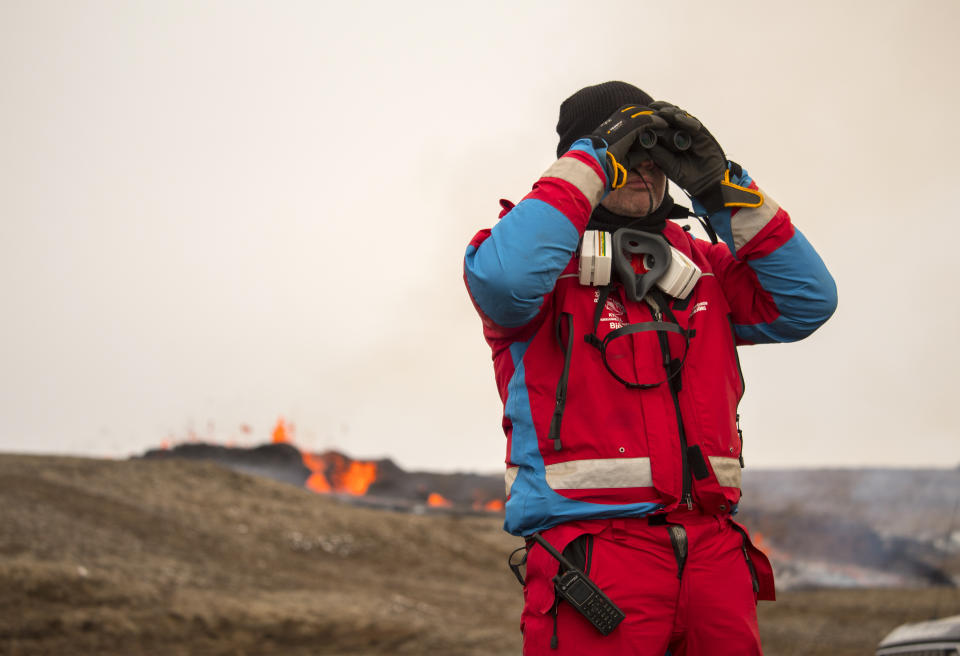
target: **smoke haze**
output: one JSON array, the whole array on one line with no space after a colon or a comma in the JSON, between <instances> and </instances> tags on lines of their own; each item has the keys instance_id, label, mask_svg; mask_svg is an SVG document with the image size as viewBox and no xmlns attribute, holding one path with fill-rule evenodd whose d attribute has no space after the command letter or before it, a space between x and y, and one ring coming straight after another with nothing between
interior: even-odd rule
<instances>
[{"instance_id":1,"label":"smoke haze","mask_svg":"<svg viewBox=\"0 0 960 656\"><path fill-rule=\"evenodd\" d=\"M740 349L748 389L741 407L747 466L956 466L960 460L953 397L959 315L953 292L954 193L960 132L955 121L958 3L814 2L788 6L750 1L730 7L704 2L613 2L598 11L576 2L406 3L38 1L0 4L0 308L0 450L124 456L191 434L217 441L264 442L279 415L298 426L297 443L313 451L337 448L360 458L388 456L409 469L496 471L504 457L504 444L489 352L461 281L461 257L471 236L496 221L499 197L519 200L553 159L557 106L574 89L608 79L627 80L698 115L724 146L786 210L823 256L838 282L841 303L835 317L812 338L796 345Z\"/></svg>"}]
</instances>

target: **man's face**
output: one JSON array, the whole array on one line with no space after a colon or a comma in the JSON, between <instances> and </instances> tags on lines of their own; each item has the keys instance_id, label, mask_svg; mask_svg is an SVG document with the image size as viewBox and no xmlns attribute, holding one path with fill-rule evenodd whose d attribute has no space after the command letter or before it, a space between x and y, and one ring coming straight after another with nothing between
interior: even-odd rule
<instances>
[{"instance_id":1,"label":"man's face","mask_svg":"<svg viewBox=\"0 0 960 656\"><path fill-rule=\"evenodd\" d=\"M642 217L647 215L658 208L662 202L666 191L667 183L666 177L652 161L647 160L628 172L626 184L622 187L611 192L600 202L605 208L619 215L631 217Z\"/></svg>"}]
</instances>

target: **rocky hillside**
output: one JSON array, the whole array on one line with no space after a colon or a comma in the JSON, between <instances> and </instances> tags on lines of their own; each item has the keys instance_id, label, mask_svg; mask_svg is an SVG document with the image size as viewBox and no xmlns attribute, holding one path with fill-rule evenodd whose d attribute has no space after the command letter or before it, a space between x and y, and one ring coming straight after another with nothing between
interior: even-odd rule
<instances>
[{"instance_id":1,"label":"rocky hillside","mask_svg":"<svg viewBox=\"0 0 960 656\"><path fill-rule=\"evenodd\" d=\"M422 514L358 507L334 496L314 494L304 488L242 473L208 462L173 459L114 461L0 454L0 654L22 656L54 654L115 656L221 654L225 656L335 654L519 654L520 588L506 566L506 556L519 542L501 531L497 514ZM768 653L778 656L804 654L840 656L868 653L886 632L901 622L960 613L960 596L955 588L868 590L809 590L781 593L779 602L761 605L761 627Z\"/></svg>"},{"instance_id":2,"label":"rocky hillside","mask_svg":"<svg viewBox=\"0 0 960 656\"><path fill-rule=\"evenodd\" d=\"M960 469L921 470L869 469L806 470L745 470L743 481L744 496L738 518L750 528L756 540L772 559L780 589L807 587L855 587L953 585L960 583ZM337 452L302 453L290 443L280 442L249 449L192 443L146 453L145 458L210 460L235 469L334 494L353 504L418 512L444 510L455 513L501 511L504 491L501 474L407 472L389 460L359 461Z\"/></svg>"}]
</instances>

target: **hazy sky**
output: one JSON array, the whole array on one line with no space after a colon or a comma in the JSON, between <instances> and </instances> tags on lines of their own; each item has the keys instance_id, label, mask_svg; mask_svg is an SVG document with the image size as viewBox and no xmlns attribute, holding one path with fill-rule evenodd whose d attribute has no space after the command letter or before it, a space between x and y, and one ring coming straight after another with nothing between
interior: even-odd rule
<instances>
[{"instance_id":1,"label":"hazy sky","mask_svg":"<svg viewBox=\"0 0 960 656\"><path fill-rule=\"evenodd\" d=\"M955 373L960 365L955 260L957 237L959 2L739 2L735 8L717 2L317 2L0 0L0 450L123 457L189 434L250 444L266 441L279 415L296 424L296 441L306 449L339 448L356 457L391 456L406 468L497 471L506 453L490 355L462 282L462 253L474 232L497 221L499 197L519 200L554 158L558 103L583 85L625 79L696 114L816 246L839 284L840 310L818 333L800 344L741 348L747 390L741 408L747 466L954 465L960 462Z\"/></svg>"}]
</instances>

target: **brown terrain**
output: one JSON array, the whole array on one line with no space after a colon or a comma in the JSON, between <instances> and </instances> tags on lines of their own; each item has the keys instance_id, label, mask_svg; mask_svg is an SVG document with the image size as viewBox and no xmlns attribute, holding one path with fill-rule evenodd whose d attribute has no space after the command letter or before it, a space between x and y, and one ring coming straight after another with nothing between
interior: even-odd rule
<instances>
[{"instance_id":1,"label":"brown terrain","mask_svg":"<svg viewBox=\"0 0 960 656\"><path fill-rule=\"evenodd\" d=\"M0 454L0 655L202 655L412 654L491 655L520 653L520 587L506 566L507 554L521 542L500 530L502 518L494 512L460 512L417 505L400 510L358 506L341 496L317 494L299 486L245 473L210 462L170 458L120 461ZM768 656L871 654L878 641L899 623L960 613L960 592L950 584L895 588L799 588L780 592L778 602L760 604L761 631Z\"/></svg>"}]
</instances>

